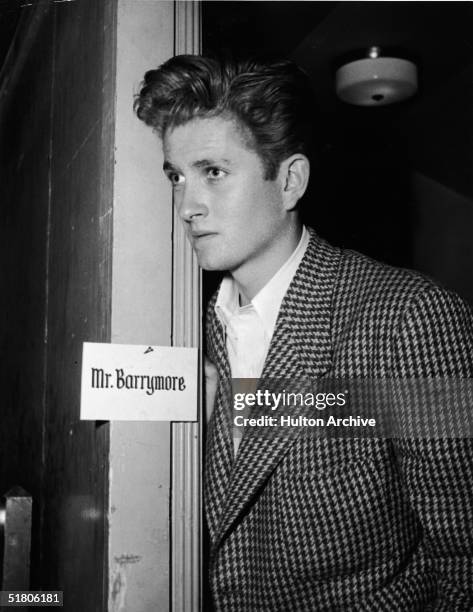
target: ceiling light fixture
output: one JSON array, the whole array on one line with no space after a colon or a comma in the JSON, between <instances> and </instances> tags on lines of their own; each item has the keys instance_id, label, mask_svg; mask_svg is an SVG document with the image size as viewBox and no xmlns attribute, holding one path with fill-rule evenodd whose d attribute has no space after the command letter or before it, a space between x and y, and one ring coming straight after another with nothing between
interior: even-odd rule
<instances>
[{"instance_id":1,"label":"ceiling light fixture","mask_svg":"<svg viewBox=\"0 0 473 612\"><path fill-rule=\"evenodd\" d=\"M382 57L380 47L372 46L367 51L364 58L344 64L336 71L336 92L340 99L347 103L362 106L381 106L396 103L411 97L417 90L417 67L413 62L395 57Z\"/></svg>"}]
</instances>

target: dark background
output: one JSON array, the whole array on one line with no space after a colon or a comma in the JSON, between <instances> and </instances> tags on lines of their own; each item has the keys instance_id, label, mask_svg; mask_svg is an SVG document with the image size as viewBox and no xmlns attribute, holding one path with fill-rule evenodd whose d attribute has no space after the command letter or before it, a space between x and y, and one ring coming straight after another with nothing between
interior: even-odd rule
<instances>
[{"instance_id":1,"label":"dark background","mask_svg":"<svg viewBox=\"0 0 473 612\"><path fill-rule=\"evenodd\" d=\"M322 151L319 164L314 166L309 190L304 200L305 221L332 243L348 248L353 248L385 262L422 271L456 290L473 304L473 135L472 131L473 95L473 5L469 2L203 2L203 52L230 52L236 56L258 55L291 57L310 74L317 97L318 148ZM417 62L419 75L419 92L409 100L392 106L369 108L351 106L337 99L334 87L335 70L344 58L375 45ZM213 275L205 275L208 295L219 280Z\"/></svg>"}]
</instances>

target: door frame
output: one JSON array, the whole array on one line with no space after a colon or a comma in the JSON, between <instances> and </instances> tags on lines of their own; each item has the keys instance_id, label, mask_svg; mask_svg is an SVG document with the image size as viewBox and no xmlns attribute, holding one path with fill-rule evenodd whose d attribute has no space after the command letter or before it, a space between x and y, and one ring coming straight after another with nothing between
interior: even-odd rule
<instances>
[{"instance_id":1,"label":"door frame","mask_svg":"<svg viewBox=\"0 0 473 612\"><path fill-rule=\"evenodd\" d=\"M193 612L202 608L202 513L201 509L202 467L202 391L199 385L198 402L198 422L172 424L171 458L171 609L176 612ZM172 345L177 346L202 347L201 303L201 275L196 258L185 234L183 226L174 208L173 215L173 268ZM175 0L175 55L201 53L201 2ZM199 369L199 380L202 380L202 351L200 348Z\"/></svg>"}]
</instances>

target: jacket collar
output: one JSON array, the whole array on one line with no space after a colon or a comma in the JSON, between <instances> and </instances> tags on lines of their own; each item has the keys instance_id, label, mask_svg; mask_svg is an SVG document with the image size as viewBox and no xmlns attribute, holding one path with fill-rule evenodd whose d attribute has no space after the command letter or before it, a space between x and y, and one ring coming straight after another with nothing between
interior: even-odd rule
<instances>
[{"instance_id":1,"label":"jacket collar","mask_svg":"<svg viewBox=\"0 0 473 612\"><path fill-rule=\"evenodd\" d=\"M321 377L330 370L332 350L331 333L331 303L340 257L340 250L333 247L317 236L313 230L309 230L311 235L308 248L282 302L274 333L263 370L262 377L272 383L277 380L284 381L309 381ZM262 436L257 427L246 430L234 463L230 422L233 415L227 410L225 453L220 459L223 466L220 476L226 483L219 482L221 512L214 530L215 545L231 528L265 482L289 448L298 432L298 428L289 428L269 436ZM230 369L226 355L223 329L216 319L211 303L209 338L211 356L216 364L220 377L227 380L230 375Z\"/></svg>"}]
</instances>

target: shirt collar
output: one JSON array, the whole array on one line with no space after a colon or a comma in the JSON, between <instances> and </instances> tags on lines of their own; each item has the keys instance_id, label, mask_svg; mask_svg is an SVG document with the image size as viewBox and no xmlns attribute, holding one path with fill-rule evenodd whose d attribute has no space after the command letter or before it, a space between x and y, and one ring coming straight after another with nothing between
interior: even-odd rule
<instances>
[{"instance_id":1,"label":"shirt collar","mask_svg":"<svg viewBox=\"0 0 473 612\"><path fill-rule=\"evenodd\" d=\"M215 305L215 311L220 321L226 328L232 316L252 306L261 320L268 338L272 338L282 300L285 295L308 246L310 235L305 226L303 227L301 238L296 248L288 259L251 301L250 305L240 308L239 303L239 294L237 285L230 275L225 276L222 281Z\"/></svg>"}]
</instances>

